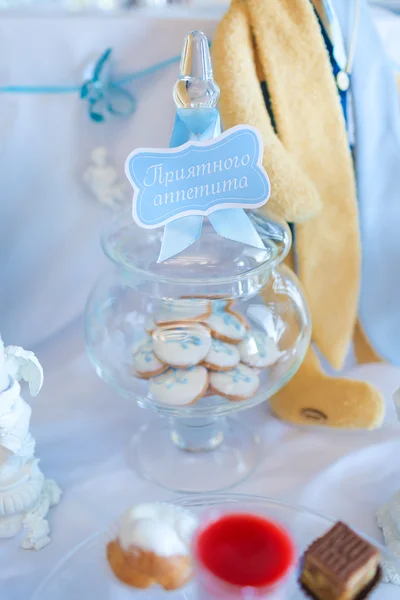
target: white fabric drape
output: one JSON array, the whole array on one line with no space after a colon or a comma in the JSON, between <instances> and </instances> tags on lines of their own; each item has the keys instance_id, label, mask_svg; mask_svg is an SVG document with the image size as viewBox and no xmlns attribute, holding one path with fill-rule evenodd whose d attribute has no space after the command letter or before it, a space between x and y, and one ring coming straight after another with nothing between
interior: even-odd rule
<instances>
[{"instance_id":1,"label":"white fabric drape","mask_svg":"<svg viewBox=\"0 0 400 600\"><path fill-rule=\"evenodd\" d=\"M50 515L54 542L38 554L19 550L17 539L0 541L0 596L2 600L27 600L52 567L84 537L105 526L133 501L167 499L173 496L138 478L127 466L125 452L131 434L151 416L120 397L97 378L85 355L82 330L82 312L88 291L107 262L101 255L98 237L102 222L110 215L83 189L80 179L91 149L103 142L110 147L112 161L121 166L128 152L136 146L167 145L175 112L170 91L177 73L177 64L131 88L138 98L137 113L128 121L111 121L103 130L87 121L85 104L73 96L0 96L0 327L6 343L20 344L36 351L46 370L43 392L33 401L32 429L43 471L59 483L65 492L62 502ZM387 396L388 412L383 429L370 433L347 433L292 428L271 418L264 405L242 416L258 428L263 439L265 460L251 479L236 491L261 494L304 504L341 519L380 539L373 512L400 487L400 430L391 401L391 394L400 383L400 370L393 367L377 366L359 368L356 375L379 384ZM138 20L135 13L114 17L24 18L2 17L0 26L0 72L0 84L78 83L88 61L113 46L119 73L139 69L179 53L185 33L196 26L212 37L216 24L216 19L187 18ZM382 22L393 52L400 54L400 22L385 16ZM397 600L400 589L387 585L385 600ZM86 599L92 600L89 587Z\"/></svg>"}]
</instances>

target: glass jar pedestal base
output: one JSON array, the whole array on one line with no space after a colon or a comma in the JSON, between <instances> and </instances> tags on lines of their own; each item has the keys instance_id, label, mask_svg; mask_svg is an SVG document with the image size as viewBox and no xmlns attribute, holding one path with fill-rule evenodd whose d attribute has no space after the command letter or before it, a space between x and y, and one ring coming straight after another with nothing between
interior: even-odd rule
<instances>
[{"instance_id":1,"label":"glass jar pedestal base","mask_svg":"<svg viewBox=\"0 0 400 600\"><path fill-rule=\"evenodd\" d=\"M187 493L216 492L230 488L249 478L261 459L261 449L259 436L243 423L232 418L172 419L162 419L158 418L143 426L132 439L129 450L131 464L146 479L174 492Z\"/></svg>"}]
</instances>

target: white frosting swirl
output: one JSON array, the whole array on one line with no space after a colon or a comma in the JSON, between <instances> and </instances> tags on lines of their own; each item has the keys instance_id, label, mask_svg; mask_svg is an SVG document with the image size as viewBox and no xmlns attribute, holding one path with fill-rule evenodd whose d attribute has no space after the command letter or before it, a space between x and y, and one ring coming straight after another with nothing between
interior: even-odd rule
<instances>
[{"instance_id":1,"label":"white frosting swirl","mask_svg":"<svg viewBox=\"0 0 400 600\"><path fill-rule=\"evenodd\" d=\"M174 505L165 503L135 505L123 515L119 535L119 540L122 547L126 552L134 547L149 551L161 556L167 557L179 555L188 555L191 538L197 525L197 519L190 511Z\"/></svg>"}]
</instances>

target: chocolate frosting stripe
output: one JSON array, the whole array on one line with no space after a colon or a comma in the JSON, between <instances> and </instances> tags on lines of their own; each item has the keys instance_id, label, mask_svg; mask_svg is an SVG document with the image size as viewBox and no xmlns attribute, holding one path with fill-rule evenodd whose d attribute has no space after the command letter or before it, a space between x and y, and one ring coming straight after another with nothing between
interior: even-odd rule
<instances>
[{"instance_id":1,"label":"chocolate frosting stripe","mask_svg":"<svg viewBox=\"0 0 400 600\"><path fill-rule=\"evenodd\" d=\"M378 550L351 530L344 524L339 522L321 538L317 539L309 548L306 552L305 556L311 560L314 564L319 566L324 572L329 573L337 579L344 581L348 580L357 570L366 564L375 557L379 557Z\"/></svg>"}]
</instances>

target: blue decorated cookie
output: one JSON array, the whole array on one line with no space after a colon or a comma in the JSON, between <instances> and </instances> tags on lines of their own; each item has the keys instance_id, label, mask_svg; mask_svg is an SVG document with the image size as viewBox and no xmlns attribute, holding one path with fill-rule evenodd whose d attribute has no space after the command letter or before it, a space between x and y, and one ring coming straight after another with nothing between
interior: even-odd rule
<instances>
[{"instance_id":1,"label":"blue decorated cookie","mask_svg":"<svg viewBox=\"0 0 400 600\"><path fill-rule=\"evenodd\" d=\"M260 384L259 376L249 367L240 363L237 367L230 371L224 372L214 372L210 374L210 385L212 392L223 396L232 401L239 401L248 399L254 396L258 389Z\"/></svg>"},{"instance_id":2,"label":"blue decorated cookie","mask_svg":"<svg viewBox=\"0 0 400 600\"><path fill-rule=\"evenodd\" d=\"M211 347L211 336L208 328L200 324L182 324L180 325L158 328L153 334L153 351L157 358L163 363L173 367L182 368L195 365L203 361L209 352Z\"/></svg>"},{"instance_id":3,"label":"blue decorated cookie","mask_svg":"<svg viewBox=\"0 0 400 600\"><path fill-rule=\"evenodd\" d=\"M147 379L153 376L160 374L165 371L168 367L160 361L158 360L153 351L152 346L152 340L150 339L141 344L134 354L134 365L135 375L141 378Z\"/></svg>"},{"instance_id":4,"label":"blue decorated cookie","mask_svg":"<svg viewBox=\"0 0 400 600\"><path fill-rule=\"evenodd\" d=\"M259 331L248 331L243 341L239 344L238 348L240 353L241 362L251 367L262 369L275 364L282 354L274 340L263 332Z\"/></svg>"},{"instance_id":5,"label":"blue decorated cookie","mask_svg":"<svg viewBox=\"0 0 400 600\"><path fill-rule=\"evenodd\" d=\"M233 301L233 300L226 299L222 298L217 298L212 300L212 311L213 313L228 310L232 307Z\"/></svg>"},{"instance_id":6,"label":"blue decorated cookie","mask_svg":"<svg viewBox=\"0 0 400 600\"><path fill-rule=\"evenodd\" d=\"M239 314L229 310L221 309L216 309L212 313L205 322L210 329L213 337L225 342L233 344L239 343L246 336L246 327L244 319Z\"/></svg>"},{"instance_id":7,"label":"blue decorated cookie","mask_svg":"<svg viewBox=\"0 0 400 600\"><path fill-rule=\"evenodd\" d=\"M217 339L212 339L211 348L202 364L212 371L224 371L231 370L239 364L240 360L240 354L237 345L229 344Z\"/></svg>"},{"instance_id":8,"label":"blue decorated cookie","mask_svg":"<svg viewBox=\"0 0 400 600\"><path fill-rule=\"evenodd\" d=\"M161 404L178 407L188 405L197 401L207 390L209 382L209 376L206 368L202 366L196 366L186 369L176 369L170 368L162 374L150 379L150 392L154 400Z\"/></svg>"}]
</instances>

